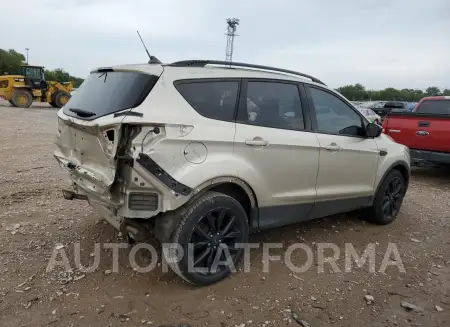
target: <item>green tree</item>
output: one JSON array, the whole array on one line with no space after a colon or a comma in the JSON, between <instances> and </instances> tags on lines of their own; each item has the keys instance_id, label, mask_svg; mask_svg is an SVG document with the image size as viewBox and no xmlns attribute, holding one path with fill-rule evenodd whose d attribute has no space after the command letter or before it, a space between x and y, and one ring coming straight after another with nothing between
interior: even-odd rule
<instances>
[{"instance_id":1,"label":"green tree","mask_svg":"<svg viewBox=\"0 0 450 327\"><path fill-rule=\"evenodd\" d=\"M426 96L433 95L442 95L440 94L450 95L450 89L445 89L443 93L436 87L429 87L425 92L421 90L405 88L400 90L391 87L381 90L369 90L359 83L358 83L353 85L348 85L337 88L336 90L347 98L352 101L378 101L382 100L391 101L401 101L416 102Z\"/></svg>"},{"instance_id":2,"label":"green tree","mask_svg":"<svg viewBox=\"0 0 450 327\"><path fill-rule=\"evenodd\" d=\"M74 85L74 87L79 87L84 80L82 79L71 75L63 69L59 68L52 70L45 70L45 79L49 81L66 82L72 81Z\"/></svg>"},{"instance_id":3,"label":"green tree","mask_svg":"<svg viewBox=\"0 0 450 327\"><path fill-rule=\"evenodd\" d=\"M22 54L12 49L7 50L1 49L0 50L0 75L10 74L19 74L20 72L20 66L24 64L25 62L25 56Z\"/></svg>"},{"instance_id":4,"label":"green tree","mask_svg":"<svg viewBox=\"0 0 450 327\"><path fill-rule=\"evenodd\" d=\"M368 98L368 95L366 91L364 86L358 83L357 84L344 86L337 89L336 90L347 98L353 101L357 101L364 100Z\"/></svg>"},{"instance_id":5,"label":"green tree","mask_svg":"<svg viewBox=\"0 0 450 327\"><path fill-rule=\"evenodd\" d=\"M430 86L432 87L428 87L425 92L426 96L438 96L442 94L439 88L434 86Z\"/></svg>"}]
</instances>

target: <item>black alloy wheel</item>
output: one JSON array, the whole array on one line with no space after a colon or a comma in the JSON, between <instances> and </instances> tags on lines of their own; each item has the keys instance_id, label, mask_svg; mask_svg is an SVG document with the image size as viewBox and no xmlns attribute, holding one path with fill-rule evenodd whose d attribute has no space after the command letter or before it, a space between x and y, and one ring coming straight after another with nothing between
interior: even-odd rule
<instances>
[{"instance_id":1,"label":"black alloy wheel","mask_svg":"<svg viewBox=\"0 0 450 327\"><path fill-rule=\"evenodd\" d=\"M224 265L213 265L215 261L223 263L227 261L226 255L230 254L232 262L235 262L236 255L239 251L235 245L244 241L243 234L240 230L240 223L232 211L227 208L217 208L212 210L202 217L201 217L193 231L190 241L193 247L193 256L192 261L194 270L205 271L207 275L212 275L229 268ZM226 249L229 251L227 254Z\"/></svg>"},{"instance_id":2,"label":"black alloy wheel","mask_svg":"<svg viewBox=\"0 0 450 327\"><path fill-rule=\"evenodd\" d=\"M384 192L382 208L383 215L385 215L388 220L390 220L397 215L401 207L404 195L404 184L402 180L398 177L393 177L389 182L387 187Z\"/></svg>"},{"instance_id":3,"label":"black alloy wheel","mask_svg":"<svg viewBox=\"0 0 450 327\"><path fill-rule=\"evenodd\" d=\"M175 214L180 217L177 225L171 237L171 244L179 247L175 250L163 251L166 260L174 272L190 283L203 286L215 283L227 277L231 274L244 253L244 247L237 247L238 243L244 244L248 241L249 231L248 216L241 204L234 198L220 192L207 192L179 209Z\"/></svg>"},{"instance_id":4,"label":"black alloy wheel","mask_svg":"<svg viewBox=\"0 0 450 327\"><path fill-rule=\"evenodd\" d=\"M393 170L388 173L379 186L373 202L372 206L364 210L363 209L364 218L373 223L383 225L392 223L397 217L403 202L407 187L405 179L399 170Z\"/></svg>"}]
</instances>

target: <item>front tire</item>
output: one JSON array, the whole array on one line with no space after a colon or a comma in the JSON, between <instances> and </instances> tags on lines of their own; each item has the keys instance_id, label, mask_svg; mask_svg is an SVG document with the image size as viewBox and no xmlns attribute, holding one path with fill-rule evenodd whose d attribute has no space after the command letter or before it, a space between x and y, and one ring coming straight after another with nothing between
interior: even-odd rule
<instances>
[{"instance_id":1,"label":"front tire","mask_svg":"<svg viewBox=\"0 0 450 327\"><path fill-rule=\"evenodd\" d=\"M384 225L392 223L396 219L401 207L406 191L406 184L403 175L397 170L393 170L387 174L387 175L382 182L375 197L373 205L364 212L367 220L375 224Z\"/></svg>"},{"instance_id":2,"label":"front tire","mask_svg":"<svg viewBox=\"0 0 450 327\"><path fill-rule=\"evenodd\" d=\"M172 245L177 245L183 254L182 258L176 258L177 253L170 250L164 249L163 253L172 270L185 280L193 284L201 286L209 285L221 281L231 274L232 270L242 257L243 248L236 248L236 243L247 243L249 234L248 217L241 204L233 198L224 194L216 192L208 192L181 209L181 217L172 237ZM229 264L224 263L228 259Z\"/></svg>"},{"instance_id":3,"label":"front tire","mask_svg":"<svg viewBox=\"0 0 450 327\"><path fill-rule=\"evenodd\" d=\"M54 107L59 108L63 107L69 100L71 97L70 93L63 91L59 91L55 94L53 102L54 106Z\"/></svg>"}]
</instances>

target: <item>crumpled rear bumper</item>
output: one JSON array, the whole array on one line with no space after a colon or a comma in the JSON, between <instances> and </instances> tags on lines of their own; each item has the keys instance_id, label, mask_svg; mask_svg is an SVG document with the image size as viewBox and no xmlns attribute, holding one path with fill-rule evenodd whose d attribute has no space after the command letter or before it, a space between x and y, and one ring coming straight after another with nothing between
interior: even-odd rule
<instances>
[{"instance_id":1,"label":"crumpled rear bumper","mask_svg":"<svg viewBox=\"0 0 450 327\"><path fill-rule=\"evenodd\" d=\"M113 227L120 231L121 229L121 225L124 219L118 215L118 208L119 204L104 199L100 197L93 197L85 192L76 185L72 185L72 187L62 189L63 197L68 200L83 200L87 201L93 208L95 212L101 216L105 220L110 223Z\"/></svg>"}]
</instances>

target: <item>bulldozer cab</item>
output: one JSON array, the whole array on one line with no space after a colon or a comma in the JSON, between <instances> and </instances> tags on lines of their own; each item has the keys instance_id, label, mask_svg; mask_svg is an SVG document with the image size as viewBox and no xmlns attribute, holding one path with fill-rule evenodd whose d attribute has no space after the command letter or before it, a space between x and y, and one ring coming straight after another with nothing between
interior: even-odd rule
<instances>
[{"instance_id":1,"label":"bulldozer cab","mask_svg":"<svg viewBox=\"0 0 450 327\"><path fill-rule=\"evenodd\" d=\"M45 79L44 74L44 67L40 66L36 66L24 65L22 67L21 65L22 75L23 75L25 80L25 84L29 86L32 89L42 89L46 87Z\"/></svg>"}]
</instances>

